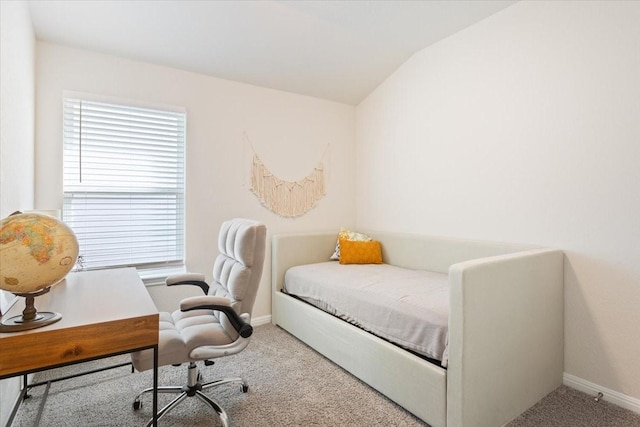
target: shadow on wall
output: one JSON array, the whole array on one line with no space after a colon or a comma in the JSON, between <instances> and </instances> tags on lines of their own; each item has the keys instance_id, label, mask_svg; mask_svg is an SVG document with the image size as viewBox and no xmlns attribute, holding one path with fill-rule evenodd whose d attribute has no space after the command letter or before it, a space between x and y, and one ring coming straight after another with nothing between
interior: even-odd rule
<instances>
[{"instance_id":1,"label":"shadow on wall","mask_svg":"<svg viewBox=\"0 0 640 427\"><path fill-rule=\"evenodd\" d=\"M640 340L634 339L640 326L640 311L633 301L628 301L625 296L630 296L635 290L628 288L633 284L632 273L619 266L606 263L600 259L576 252L565 251L564 287L565 303L565 372L595 384L615 390L632 397L639 397L640 390L634 390L638 383L629 373L625 367L632 366L635 362L628 360L630 356L636 357L640 350ZM635 291L640 293L640 286Z\"/></svg>"}]
</instances>

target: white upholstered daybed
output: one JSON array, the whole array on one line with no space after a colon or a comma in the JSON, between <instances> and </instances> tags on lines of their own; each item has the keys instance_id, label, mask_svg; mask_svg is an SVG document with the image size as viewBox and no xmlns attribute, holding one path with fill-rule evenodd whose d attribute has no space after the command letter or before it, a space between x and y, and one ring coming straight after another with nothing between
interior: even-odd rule
<instances>
[{"instance_id":1,"label":"white upholstered daybed","mask_svg":"<svg viewBox=\"0 0 640 427\"><path fill-rule=\"evenodd\" d=\"M272 321L434 427L482 426L493 427L504 425L562 384L563 366L563 253L558 250L394 233L366 231L371 237L381 242L384 262L399 267L448 274L449 294L448 349L448 365L446 369L281 291L285 274L290 267L327 261L336 244L336 233L290 234L272 236Z\"/></svg>"}]
</instances>

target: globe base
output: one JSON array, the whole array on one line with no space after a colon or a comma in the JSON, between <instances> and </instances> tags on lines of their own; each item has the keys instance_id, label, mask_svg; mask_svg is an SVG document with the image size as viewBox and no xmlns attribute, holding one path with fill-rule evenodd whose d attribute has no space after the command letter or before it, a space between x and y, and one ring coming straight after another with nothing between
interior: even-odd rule
<instances>
[{"instance_id":1,"label":"globe base","mask_svg":"<svg viewBox=\"0 0 640 427\"><path fill-rule=\"evenodd\" d=\"M14 316L10 318L0 320L0 333L11 332L15 332L33 329L49 325L58 321L62 318L61 313L51 312L37 312L34 318L26 321L22 315Z\"/></svg>"},{"instance_id":2,"label":"globe base","mask_svg":"<svg viewBox=\"0 0 640 427\"><path fill-rule=\"evenodd\" d=\"M49 292L50 286L38 291L27 293L16 293L17 296L25 297L25 308L21 315L14 316L10 318L4 319L0 318L0 333L7 332L15 332L38 328L57 322L62 318L61 314L54 312L39 312L35 306L35 297Z\"/></svg>"}]
</instances>

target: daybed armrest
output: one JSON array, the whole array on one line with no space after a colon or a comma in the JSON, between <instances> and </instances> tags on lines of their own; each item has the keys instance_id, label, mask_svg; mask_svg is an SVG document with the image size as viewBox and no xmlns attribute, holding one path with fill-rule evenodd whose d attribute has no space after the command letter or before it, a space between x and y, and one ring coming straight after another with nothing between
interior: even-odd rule
<instances>
[{"instance_id":1,"label":"daybed armrest","mask_svg":"<svg viewBox=\"0 0 640 427\"><path fill-rule=\"evenodd\" d=\"M180 304L180 311L188 311L201 309L221 311L226 315L234 329L238 332L241 337L246 338L251 337L253 330L252 326L243 320L231 306L231 302L228 298L212 296L200 296L198 297L192 297L183 299Z\"/></svg>"},{"instance_id":2,"label":"daybed armrest","mask_svg":"<svg viewBox=\"0 0 640 427\"><path fill-rule=\"evenodd\" d=\"M291 267L301 265L328 261L334 250L337 239L337 232L327 232L325 233L295 234L286 234L274 235L272 239L272 291L276 292L281 290L283 286L285 272Z\"/></svg>"},{"instance_id":3,"label":"daybed armrest","mask_svg":"<svg viewBox=\"0 0 640 427\"><path fill-rule=\"evenodd\" d=\"M166 278L165 282L167 286L184 285L192 285L199 286L203 291L205 295L207 294L209 289L209 285L205 281L205 277L203 274L195 273L186 273L184 274L174 275Z\"/></svg>"},{"instance_id":4,"label":"daybed armrest","mask_svg":"<svg viewBox=\"0 0 640 427\"><path fill-rule=\"evenodd\" d=\"M450 293L448 394L447 426L491 426L504 425L562 384L563 364L563 252L558 250L538 249L468 261L452 265L449 271Z\"/></svg>"}]
</instances>

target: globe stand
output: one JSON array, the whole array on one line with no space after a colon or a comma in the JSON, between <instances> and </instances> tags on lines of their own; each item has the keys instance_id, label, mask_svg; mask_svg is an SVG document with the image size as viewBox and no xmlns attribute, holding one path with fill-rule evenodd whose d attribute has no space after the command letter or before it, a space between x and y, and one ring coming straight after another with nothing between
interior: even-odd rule
<instances>
[{"instance_id":1,"label":"globe stand","mask_svg":"<svg viewBox=\"0 0 640 427\"><path fill-rule=\"evenodd\" d=\"M9 332L15 332L38 328L57 322L62 318L61 314L53 312L38 312L34 304L36 296L42 295L50 291L50 286L39 291L26 293L14 293L18 296L25 297L25 302L26 306L21 315L14 316L10 318L0 320L0 333Z\"/></svg>"}]
</instances>

